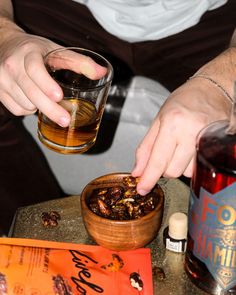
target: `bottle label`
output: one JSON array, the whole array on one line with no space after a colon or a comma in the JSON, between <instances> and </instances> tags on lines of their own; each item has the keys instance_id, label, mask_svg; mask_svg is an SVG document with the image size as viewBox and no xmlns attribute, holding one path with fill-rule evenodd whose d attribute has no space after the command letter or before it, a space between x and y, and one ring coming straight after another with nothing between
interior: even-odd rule
<instances>
[{"instance_id":1,"label":"bottle label","mask_svg":"<svg viewBox=\"0 0 236 295\"><path fill-rule=\"evenodd\" d=\"M171 251L179 253L187 251L186 250L186 244L187 246L186 240L178 240L180 241L176 240L174 241L168 238L166 240L166 249L170 250Z\"/></svg>"},{"instance_id":2,"label":"bottle label","mask_svg":"<svg viewBox=\"0 0 236 295\"><path fill-rule=\"evenodd\" d=\"M192 190L190 194L189 221L189 232L194 242L193 251L193 255L205 264L211 274L223 289L228 290L236 285L236 181L233 184L214 194L209 193L203 188L201 188L199 198L196 197Z\"/></svg>"}]
</instances>

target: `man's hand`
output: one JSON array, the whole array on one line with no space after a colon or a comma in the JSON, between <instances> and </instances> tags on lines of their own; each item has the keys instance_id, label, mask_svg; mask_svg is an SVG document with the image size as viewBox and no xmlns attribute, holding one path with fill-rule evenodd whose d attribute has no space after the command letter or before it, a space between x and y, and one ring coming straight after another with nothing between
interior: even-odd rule
<instances>
[{"instance_id":1,"label":"man's hand","mask_svg":"<svg viewBox=\"0 0 236 295\"><path fill-rule=\"evenodd\" d=\"M147 194L154 186L161 176L175 178L184 175L188 177L192 177L193 167L193 158L195 154L197 137L200 130L211 122L222 119L226 119L229 115L231 104L214 85L212 85L207 81L200 78L196 78L189 81L172 93L158 113L153 123L136 152L136 164L134 169L131 174L136 177L141 177L136 190L142 195Z\"/></svg>"},{"instance_id":2,"label":"man's hand","mask_svg":"<svg viewBox=\"0 0 236 295\"><path fill-rule=\"evenodd\" d=\"M51 77L46 70L43 59L46 53L57 48L62 47L44 38L27 34L22 31L15 31L0 44L0 100L10 112L18 116L32 114L38 109L53 121L63 127L69 126L70 118L69 113L60 106L57 102L63 98L63 94L60 87ZM72 52L70 53L71 63L64 66L93 79L98 79L106 74L106 69L95 63L91 58Z\"/></svg>"}]
</instances>

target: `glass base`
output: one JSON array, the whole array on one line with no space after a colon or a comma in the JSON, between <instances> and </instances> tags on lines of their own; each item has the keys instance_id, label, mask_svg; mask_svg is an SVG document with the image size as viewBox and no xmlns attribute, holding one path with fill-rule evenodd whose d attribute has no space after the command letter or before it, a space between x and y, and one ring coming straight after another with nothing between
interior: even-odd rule
<instances>
[{"instance_id":1,"label":"glass base","mask_svg":"<svg viewBox=\"0 0 236 295\"><path fill-rule=\"evenodd\" d=\"M53 151L62 154L81 154L87 151L95 144L95 140L79 146L65 146L54 143L48 140L43 136L39 130L38 131L38 137L41 142L48 148Z\"/></svg>"}]
</instances>

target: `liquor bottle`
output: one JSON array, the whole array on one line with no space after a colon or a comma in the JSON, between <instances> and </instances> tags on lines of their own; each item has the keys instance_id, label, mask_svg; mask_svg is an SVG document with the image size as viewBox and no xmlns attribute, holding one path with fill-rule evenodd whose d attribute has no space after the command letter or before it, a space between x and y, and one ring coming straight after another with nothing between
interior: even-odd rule
<instances>
[{"instance_id":1,"label":"liquor bottle","mask_svg":"<svg viewBox=\"0 0 236 295\"><path fill-rule=\"evenodd\" d=\"M224 295L229 294L231 295L236 294L236 134L234 129L231 133L228 121L218 121L211 124L199 133L194 171L191 183L191 187L188 218L188 241L185 259L185 269L193 283L210 294Z\"/></svg>"}]
</instances>

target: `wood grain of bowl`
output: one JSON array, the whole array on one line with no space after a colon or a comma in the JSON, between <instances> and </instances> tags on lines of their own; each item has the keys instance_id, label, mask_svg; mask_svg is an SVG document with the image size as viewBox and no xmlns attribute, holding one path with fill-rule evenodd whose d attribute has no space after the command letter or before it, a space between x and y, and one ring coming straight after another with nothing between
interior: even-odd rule
<instances>
[{"instance_id":1,"label":"wood grain of bowl","mask_svg":"<svg viewBox=\"0 0 236 295\"><path fill-rule=\"evenodd\" d=\"M123 178L130 175L129 173L114 173L106 175L97 178L88 183L83 190L81 196L81 205L83 221L86 229L91 238L99 245L112 250L120 251L131 250L143 247L151 242L156 237L161 225L163 213L164 201L164 192L158 184L155 186L154 191L158 197L157 203L154 209L146 215L136 219L128 220L114 220L99 216L93 212L89 207L89 198L94 190L107 187L112 187L123 184L122 183Z\"/></svg>"}]
</instances>

